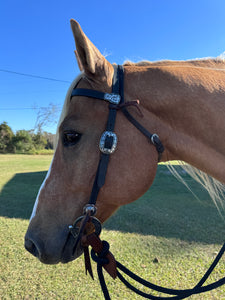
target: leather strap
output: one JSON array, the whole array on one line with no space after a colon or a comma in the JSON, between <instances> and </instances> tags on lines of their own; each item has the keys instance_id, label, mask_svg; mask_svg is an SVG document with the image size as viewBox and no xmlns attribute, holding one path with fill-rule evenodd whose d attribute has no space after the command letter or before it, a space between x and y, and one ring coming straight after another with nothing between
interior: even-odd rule
<instances>
[{"instance_id":1,"label":"leather strap","mask_svg":"<svg viewBox=\"0 0 225 300\"><path fill-rule=\"evenodd\" d=\"M110 154L101 153L99 162L98 167L95 178L91 194L89 201L89 204L91 204L95 205L97 200L98 194L102 186L104 185L107 171L109 162ZM123 67L121 66L114 66L114 76L113 81L112 92L115 94L120 94L121 92L121 88L120 86L121 82L121 78L123 78ZM117 110L115 106L111 105L109 105L109 112L108 119L106 127L106 131L113 132L114 130L116 119ZM109 137L107 137L105 143L106 147L110 148L112 145L112 139ZM123 97L122 96L120 101L124 101Z\"/></svg>"},{"instance_id":2,"label":"leather strap","mask_svg":"<svg viewBox=\"0 0 225 300\"><path fill-rule=\"evenodd\" d=\"M128 120L130 122L144 135L148 138L151 143L155 146L158 153L158 162L160 162L162 154L164 150L164 147L159 138L156 134L152 134L147 130L131 115L126 108L127 107L122 107L121 109L123 113Z\"/></svg>"},{"instance_id":3,"label":"leather strap","mask_svg":"<svg viewBox=\"0 0 225 300\"><path fill-rule=\"evenodd\" d=\"M89 97L102 100L105 100L105 93L94 90L84 89L80 88L76 88L75 90L74 88L71 94L71 97L76 96L80 96Z\"/></svg>"}]
</instances>

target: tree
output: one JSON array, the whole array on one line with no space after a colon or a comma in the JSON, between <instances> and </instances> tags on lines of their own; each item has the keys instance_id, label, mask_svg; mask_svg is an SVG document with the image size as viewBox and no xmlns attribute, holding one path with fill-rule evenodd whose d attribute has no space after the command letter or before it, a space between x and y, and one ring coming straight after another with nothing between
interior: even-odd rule
<instances>
[{"instance_id":1,"label":"tree","mask_svg":"<svg viewBox=\"0 0 225 300\"><path fill-rule=\"evenodd\" d=\"M41 149L45 149L47 144L47 140L43 134L40 131L35 134L33 134L32 138L33 144L35 148L35 149L39 150Z\"/></svg>"},{"instance_id":2,"label":"tree","mask_svg":"<svg viewBox=\"0 0 225 300\"><path fill-rule=\"evenodd\" d=\"M7 122L2 122L4 123L0 124L0 153L14 152L13 151L13 147L12 140L14 135L12 129L8 126Z\"/></svg>"},{"instance_id":3,"label":"tree","mask_svg":"<svg viewBox=\"0 0 225 300\"><path fill-rule=\"evenodd\" d=\"M35 148L33 144L32 138L30 132L25 130L21 130L17 131L15 136L13 137L12 141L15 151L15 152L24 153L34 150Z\"/></svg>"},{"instance_id":4,"label":"tree","mask_svg":"<svg viewBox=\"0 0 225 300\"><path fill-rule=\"evenodd\" d=\"M56 136L50 133L39 131L35 132L35 130L18 130L15 135L12 130L5 121L0 126L0 153L35 153L39 151L45 149L53 149L54 140Z\"/></svg>"},{"instance_id":5,"label":"tree","mask_svg":"<svg viewBox=\"0 0 225 300\"><path fill-rule=\"evenodd\" d=\"M50 133L46 132L43 133L43 134L47 141L47 144L45 145L45 149L54 149L55 138L55 134Z\"/></svg>"},{"instance_id":6,"label":"tree","mask_svg":"<svg viewBox=\"0 0 225 300\"><path fill-rule=\"evenodd\" d=\"M37 117L35 126L35 130L38 132L43 132L43 128L52 124L57 124L58 116L60 109L58 106L51 103L47 106L49 107L40 107L37 113Z\"/></svg>"}]
</instances>

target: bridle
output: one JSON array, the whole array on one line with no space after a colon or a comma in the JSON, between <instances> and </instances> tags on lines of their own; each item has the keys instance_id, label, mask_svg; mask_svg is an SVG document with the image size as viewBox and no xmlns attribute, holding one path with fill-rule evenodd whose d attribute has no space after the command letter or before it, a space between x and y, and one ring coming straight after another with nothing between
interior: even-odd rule
<instances>
[{"instance_id":1,"label":"bridle","mask_svg":"<svg viewBox=\"0 0 225 300\"><path fill-rule=\"evenodd\" d=\"M137 121L130 113L127 109L127 106L134 105L137 107L136 101L128 102L124 102L124 73L123 66L117 65L113 65L114 69L114 73L112 85L112 93L104 93L99 91L88 89L84 89L75 87L72 91L71 98L75 96L84 96L108 102L109 113L106 128L100 139L99 146L101 154L94 182L88 204L83 208L83 215L76 219L73 225L69 225L69 230L75 240L74 253L78 244L81 240L84 251L86 271L93 277L88 248L89 244L92 247L91 254L93 260L97 262L97 269L100 282L105 299L110 299L102 271L102 266L114 279L117 277L129 288L143 297L150 299L183 299L195 294L202 293L217 288L225 283L225 277L213 283L203 287L203 285L210 275L219 261L225 251L225 243L223 246L211 266L199 282L194 288L182 290L169 289L159 286L153 284L144 280L133 273L115 259L109 249L109 244L105 241L101 241L99 237L102 228L99 220L93 216L96 214L96 203L100 189L102 188L105 182L110 156L116 150L117 144L117 136L114 131L117 112L119 109L129 121L144 135L145 135L150 143L154 145L158 153L158 161L160 161L164 148L157 134L152 134ZM118 270L119 269L133 279L145 286L151 289L165 294L174 295L171 297L160 297L145 293L139 290L129 283L121 274Z\"/></svg>"},{"instance_id":2,"label":"bridle","mask_svg":"<svg viewBox=\"0 0 225 300\"><path fill-rule=\"evenodd\" d=\"M109 112L107 124L106 129L103 133L100 139L99 146L101 153L100 159L98 167L96 174L94 183L89 201L89 205L95 206L97 200L98 194L103 185L104 185L110 156L116 150L117 144L117 136L114 130L116 119L118 109L120 109L126 117L140 132L146 136L151 143L155 146L158 153L158 159L159 161L164 150L164 148L157 134L152 134L148 131L130 114L126 108L126 104L124 100L124 74L123 66L117 65L114 68L114 73L112 87L112 94L105 93L94 90L86 89L75 88L72 92L71 97L76 96L83 96L105 101L109 103Z\"/></svg>"}]
</instances>

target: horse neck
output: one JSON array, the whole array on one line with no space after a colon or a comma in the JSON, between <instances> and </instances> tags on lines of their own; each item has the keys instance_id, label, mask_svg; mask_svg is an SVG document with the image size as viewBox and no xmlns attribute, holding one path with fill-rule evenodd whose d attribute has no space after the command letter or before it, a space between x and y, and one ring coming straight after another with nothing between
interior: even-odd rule
<instances>
[{"instance_id":1,"label":"horse neck","mask_svg":"<svg viewBox=\"0 0 225 300\"><path fill-rule=\"evenodd\" d=\"M129 67L127 70L127 80L136 84L129 84L129 95L134 94L138 96L145 113L148 128L158 133L166 149L162 158L163 161L176 160L182 160L203 171L225 184L225 116L225 65L223 70L218 70L200 67L189 66L183 65L167 66Z\"/></svg>"}]
</instances>

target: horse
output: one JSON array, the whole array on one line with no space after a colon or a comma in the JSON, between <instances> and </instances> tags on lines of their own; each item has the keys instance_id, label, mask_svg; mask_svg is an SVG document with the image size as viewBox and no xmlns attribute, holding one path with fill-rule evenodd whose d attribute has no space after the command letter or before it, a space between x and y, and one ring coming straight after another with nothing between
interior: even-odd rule
<instances>
[{"instance_id":1,"label":"horse","mask_svg":"<svg viewBox=\"0 0 225 300\"><path fill-rule=\"evenodd\" d=\"M223 190L225 182L225 97L225 63L223 59L200 59L184 61L166 61L152 62L144 61L137 63L127 62L123 64L124 74L124 98L127 111L145 128L150 132L156 133L165 148L159 157L155 146L130 122L124 116L122 110L118 108L114 131L117 136L117 147L110 157L104 186L100 189L96 203L96 218L103 224L120 206L133 202L142 196L151 186L156 174L158 162L166 162L174 160L182 161L197 169L200 177L207 182L211 180L210 188L212 196ZM115 68L100 52L89 39L75 20L71 20L71 26L76 46L76 57L81 72L72 83L67 93L57 130L57 144L53 158L46 177L39 190L34 206L25 238L25 248L35 256L43 263L48 264L66 263L75 259L84 252L80 241L74 250L75 240L69 238L70 232L69 225L73 223L82 213L83 208L89 199L97 170L100 153L98 146L102 133L106 127L108 115L108 105L103 101L83 95L76 95L71 97L73 88L95 90L107 94L112 93L112 84Z\"/></svg>"}]
</instances>

